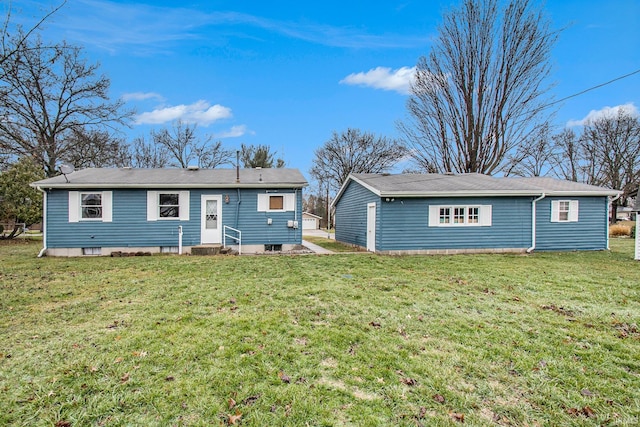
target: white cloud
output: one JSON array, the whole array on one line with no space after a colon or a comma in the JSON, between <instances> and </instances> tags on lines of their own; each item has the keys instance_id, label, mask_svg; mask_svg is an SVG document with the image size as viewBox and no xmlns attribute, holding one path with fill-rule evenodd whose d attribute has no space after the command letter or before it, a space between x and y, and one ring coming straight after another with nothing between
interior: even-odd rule
<instances>
[{"instance_id":1,"label":"white cloud","mask_svg":"<svg viewBox=\"0 0 640 427\"><path fill-rule=\"evenodd\" d=\"M403 67L393 70L387 67L377 67L366 72L352 73L340 81L341 84L356 85L372 87L378 89L395 91L402 94L410 94L410 84L415 73L415 67Z\"/></svg>"},{"instance_id":2,"label":"white cloud","mask_svg":"<svg viewBox=\"0 0 640 427\"><path fill-rule=\"evenodd\" d=\"M583 126L589 122L602 118L613 117L617 115L621 110L626 112L631 115L636 117L640 116L640 110L632 102L612 107L607 106L599 110L591 110L583 119L577 120L571 120L567 122L567 127Z\"/></svg>"},{"instance_id":3,"label":"white cloud","mask_svg":"<svg viewBox=\"0 0 640 427\"><path fill-rule=\"evenodd\" d=\"M195 123L206 127L210 124L218 120L232 117L231 109L218 104L212 106L204 100L201 100L189 105L182 104L175 106L156 109L150 112L145 112L138 115L135 121L136 124L160 124L180 120L187 123Z\"/></svg>"},{"instance_id":4,"label":"white cloud","mask_svg":"<svg viewBox=\"0 0 640 427\"><path fill-rule=\"evenodd\" d=\"M160 94L153 92L134 92L132 93L126 93L122 95L122 99L126 102L127 101L141 101L149 99L153 99L162 102L165 100Z\"/></svg>"},{"instance_id":5,"label":"white cloud","mask_svg":"<svg viewBox=\"0 0 640 427\"><path fill-rule=\"evenodd\" d=\"M250 134L254 134L254 132L248 130L246 125L237 125L233 126L228 130L213 134L213 138L231 138L240 137L248 133Z\"/></svg>"}]
</instances>

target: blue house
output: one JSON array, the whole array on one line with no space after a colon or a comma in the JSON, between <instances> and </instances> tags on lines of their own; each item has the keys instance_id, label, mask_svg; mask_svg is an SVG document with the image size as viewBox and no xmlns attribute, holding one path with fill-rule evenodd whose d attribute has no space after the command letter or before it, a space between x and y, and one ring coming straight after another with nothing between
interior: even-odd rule
<instances>
[{"instance_id":1,"label":"blue house","mask_svg":"<svg viewBox=\"0 0 640 427\"><path fill-rule=\"evenodd\" d=\"M532 178L497 178L479 174L444 175L434 174L351 174L345 182L334 200L336 240L382 254L435 254L489 252L514 252L582 250L600 250L608 248L608 218L610 198L620 195L619 191L578 183L540 177Z\"/></svg>"},{"instance_id":2,"label":"blue house","mask_svg":"<svg viewBox=\"0 0 640 427\"><path fill-rule=\"evenodd\" d=\"M192 249L201 246L224 245L245 252L261 252L267 250L290 250L301 244L302 189L309 184L297 169L219 169L207 170L195 168L181 169L90 168L31 183L44 194L44 247L41 253L53 256L109 255L115 252L160 252L191 253Z\"/></svg>"}]
</instances>

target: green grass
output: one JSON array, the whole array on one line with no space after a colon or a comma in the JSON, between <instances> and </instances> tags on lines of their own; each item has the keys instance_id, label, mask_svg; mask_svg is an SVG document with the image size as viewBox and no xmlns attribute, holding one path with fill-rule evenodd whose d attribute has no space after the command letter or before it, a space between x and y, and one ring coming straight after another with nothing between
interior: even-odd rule
<instances>
[{"instance_id":1,"label":"green grass","mask_svg":"<svg viewBox=\"0 0 640 427\"><path fill-rule=\"evenodd\" d=\"M0 255L0 425L49 426L199 425L286 426L380 425L431 426L464 425L632 426L640 424L640 263L633 261L632 240L612 240L612 252L390 257L370 255L227 257L36 258L38 242L2 242Z\"/></svg>"},{"instance_id":2,"label":"green grass","mask_svg":"<svg viewBox=\"0 0 640 427\"><path fill-rule=\"evenodd\" d=\"M324 237L312 236L305 235L304 240L312 243L334 252L356 252L361 251L361 249L336 241L332 239L328 239Z\"/></svg>"}]
</instances>

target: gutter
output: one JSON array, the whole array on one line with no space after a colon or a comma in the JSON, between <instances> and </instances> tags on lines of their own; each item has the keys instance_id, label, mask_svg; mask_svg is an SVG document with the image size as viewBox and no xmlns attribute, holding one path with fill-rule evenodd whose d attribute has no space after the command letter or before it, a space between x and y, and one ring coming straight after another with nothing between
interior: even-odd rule
<instances>
[{"instance_id":1,"label":"gutter","mask_svg":"<svg viewBox=\"0 0 640 427\"><path fill-rule=\"evenodd\" d=\"M542 193L542 195L532 201L532 228L531 226L532 232L532 246L527 249L525 253L532 253L536 246L536 203L546 197L546 193Z\"/></svg>"},{"instance_id":2,"label":"gutter","mask_svg":"<svg viewBox=\"0 0 640 427\"><path fill-rule=\"evenodd\" d=\"M43 218L42 222L43 242L43 247L37 256L39 258L44 256L47 249L47 231L48 227L47 222L47 192L38 186L36 189L43 193Z\"/></svg>"}]
</instances>

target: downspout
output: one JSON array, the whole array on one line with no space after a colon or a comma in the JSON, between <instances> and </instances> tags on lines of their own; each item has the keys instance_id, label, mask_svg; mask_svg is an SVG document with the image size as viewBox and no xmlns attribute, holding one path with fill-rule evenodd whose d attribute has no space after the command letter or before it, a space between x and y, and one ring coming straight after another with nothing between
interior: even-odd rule
<instances>
[{"instance_id":1,"label":"downspout","mask_svg":"<svg viewBox=\"0 0 640 427\"><path fill-rule=\"evenodd\" d=\"M610 200L609 201L607 207L607 219L606 226L607 224L606 242L606 246L607 250L610 250L610 244L609 229L608 231L609 225L609 215L611 211L611 205L622 196L622 194L618 194L617 196ZM614 219L615 221L615 218L611 218Z\"/></svg>"},{"instance_id":2,"label":"downspout","mask_svg":"<svg viewBox=\"0 0 640 427\"><path fill-rule=\"evenodd\" d=\"M241 200L241 195L240 188L237 188L237 199L238 197L236 212L235 225L233 226L237 229L239 229L239 215Z\"/></svg>"},{"instance_id":3,"label":"downspout","mask_svg":"<svg viewBox=\"0 0 640 427\"><path fill-rule=\"evenodd\" d=\"M297 220L297 189L294 189L294 231L295 229L294 235L294 239L297 239L297 236L299 228Z\"/></svg>"},{"instance_id":4,"label":"downspout","mask_svg":"<svg viewBox=\"0 0 640 427\"><path fill-rule=\"evenodd\" d=\"M37 257L39 258L43 257L47 249L47 228L48 230L47 221L47 195L46 191L39 187L36 187L38 191L43 192L43 220L42 224L43 240L43 248L39 253Z\"/></svg>"},{"instance_id":5,"label":"downspout","mask_svg":"<svg viewBox=\"0 0 640 427\"><path fill-rule=\"evenodd\" d=\"M532 253L536 246L536 203L546 197L546 193L542 193L542 195L532 201L532 237L531 242L532 240L532 246L526 250L526 253Z\"/></svg>"}]
</instances>

